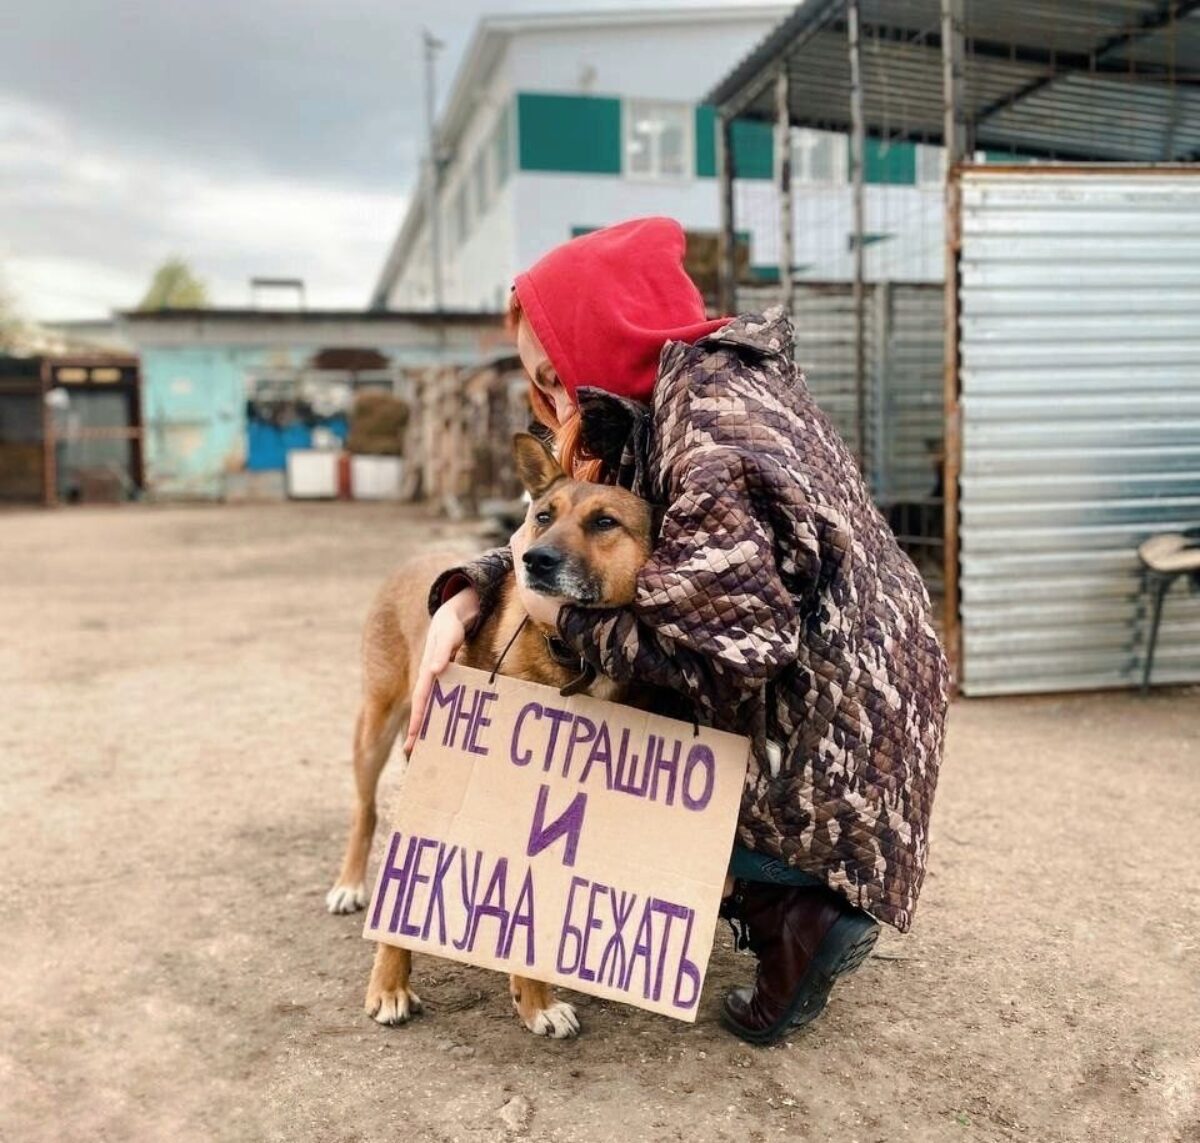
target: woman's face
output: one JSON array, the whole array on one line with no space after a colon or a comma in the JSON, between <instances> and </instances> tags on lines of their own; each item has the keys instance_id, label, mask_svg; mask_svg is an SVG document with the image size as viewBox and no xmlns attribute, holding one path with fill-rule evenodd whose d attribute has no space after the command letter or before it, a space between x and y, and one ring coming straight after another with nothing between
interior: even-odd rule
<instances>
[{"instance_id":1,"label":"woman's face","mask_svg":"<svg viewBox=\"0 0 1200 1143\"><path fill-rule=\"evenodd\" d=\"M531 380L553 405L559 424L564 423L576 409L570 395L560 380L543 347L529 322L523 317L518 321L516 338L518 354L525 369Z\"/></svg>"}]
</instances>

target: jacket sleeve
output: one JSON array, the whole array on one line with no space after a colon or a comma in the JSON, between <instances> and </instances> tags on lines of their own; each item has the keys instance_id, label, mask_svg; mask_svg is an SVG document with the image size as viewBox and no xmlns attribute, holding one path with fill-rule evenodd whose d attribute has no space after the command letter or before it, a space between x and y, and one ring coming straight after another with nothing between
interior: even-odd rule
<instances>
[{"instance_id":1,"label":"jacket sleeve","mask_svg":"<svg viewBox=\"0 0 1200 1143\"><path fill-rule=\"evenodd\" d=\"M469 586L474 587L480 598L480 611L475 630L487 619L499 601L501 589L513 566L511 548L505 546L489 550L467 563L443 572L432 585L428 599L428 608L431 615L445 602L460 591Z\"/></svg>"},{"instance_id":2,"label":"jacket sleeve","mask_svg":"<svg viewBox=\"0 0 1200 1143\"><path fill-rule=\"evenodd\" d=\"M762 687L797 656L799 629L796 607L776 565L775 537L764 513L757 511L755 460L737 447L712 447L694 458L680 482L663 524L659 545L639 576L637 596L629 608L602 610L567 607L560 614L560 636L601 672L619 681L635 680L684 693L707 714L724 713ZM800 542L816 558L816 533Z\"/></svg>"}]
</instances>

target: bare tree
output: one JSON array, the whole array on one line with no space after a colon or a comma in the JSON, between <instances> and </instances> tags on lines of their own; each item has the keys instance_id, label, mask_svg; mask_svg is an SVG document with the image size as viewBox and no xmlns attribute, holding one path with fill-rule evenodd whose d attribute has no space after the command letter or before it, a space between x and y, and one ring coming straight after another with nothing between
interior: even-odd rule
<instances>
[{"instance_id":1,"label":"bare tree","mask_svg":"<svg viewBox=\"0 0 1200 1143\"><path fill-rule=\"evenodd\" d=\"M15 352L21 349L28 332L26 326L11 295L0 280L0 352Z\"/></svg>"}]
</instances>

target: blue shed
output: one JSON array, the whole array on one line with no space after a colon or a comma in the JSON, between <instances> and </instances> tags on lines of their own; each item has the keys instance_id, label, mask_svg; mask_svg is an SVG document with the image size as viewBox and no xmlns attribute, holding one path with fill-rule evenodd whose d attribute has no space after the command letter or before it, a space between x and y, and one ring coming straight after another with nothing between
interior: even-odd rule
<instances>
[{"instance_id":1,"label":"blue shed","mask_svg":"<svg viewBox=\"0 0 1200 1143\"><path fill-rule=\"evenodd\" d=\"M289 449L310 447L317 431L345 440L349 405L357 388L384 385L403 396L414 372L435 366L471 369L494 357L505 340L499 315L475 313L435 314L364 311L250 310L168 310L125 313L121 319L141 358L146 492L155 499L223 499L234 474L283 470Z\"/></svg>"}]
</instances>

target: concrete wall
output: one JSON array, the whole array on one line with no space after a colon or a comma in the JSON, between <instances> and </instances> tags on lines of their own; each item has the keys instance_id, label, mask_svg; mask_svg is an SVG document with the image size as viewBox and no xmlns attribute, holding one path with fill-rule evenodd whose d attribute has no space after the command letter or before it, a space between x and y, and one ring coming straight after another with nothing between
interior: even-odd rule
<instances>
[{"instance_id":1,"label":"concrete wall","mask_svg":"<svg viewBox=\"0 0 1200 1143\"><path fill-rule=\"evenodd\" d=\"M497 119L507 105L514 112L517 92L628 99L656 99L696 106L717 76L724 74L775 26L788 9L769 14L739 11L729 20L707 11L686 24L645 21L583 28L531 29L514 33L491 75L482 86L474 112L444 174L443 215L449 214L480 146L486 146ZM599 174L517 170L483 217L474 217L469 239L457 244L443 226L444 297L447 307L492 308L505 297L514 275L580 228L592 228L654 213L674 217L690 230L715 232L719 225L719 183L707 174L662 181L616 173ZM881 180L866 186L867 233L877 237L866 248L866 275L872 281L941 281L944 269L942 185L885 185ZM795 187L795 260L802 276L822 281L849 280L853 275L851 187L811 185L798 178ZM778 267L780 243L777 195L772 181L760 178L738 181L735 206L737 230L750 234L752 264L767 268ZM426 233L415 238L413 257L389 296L393 309L431 307Z\"/></svg>"},{"instance_id":2,"label":"concrete wall","mask_svg":"<svg viewBox=\"0 0 1200 1143\"><path fill-rule=\"evenodd\" d=\"M766 15L734 8L715 20L710 13L698 13L692 22L655 24L648 21L584 29L532 30L514 37L508 54L516 89L581 94L628 96L695 103L789 13L791 7L784 5Z\"/></svg>"},{"instance_id":3,"label":"concrete wall","mask_svg":"<svg viewBox=\"0 0 1200 1143\"><path fill-rule=\"evenodd\" d=\"M732 19L698 12L693 22L657 24L639 20L636 24L521 31L513 35L505 52L479 92L475 110L443 174L442 213L446 218L481 146L486 146L498 116L520 90L649 98L697 104L716 77L725 73L791 10L784 5L763 11L736 10ZM572 227L605 225L630 217L659 213L678 218L685 226L711 230L718 224L717 180L697 177L665 184L618 177L523 173L516 169L516 141L514 128L514 173L487 213L475 221L466 243L448 241L448 229L443 223L443 293L446 308L491 309L505 300L514 275L547 250L571 236ZM389 306L396 310L430 308L427 227L421 227L405 269L389 294Z\"/></svg>"}]
</instances>

